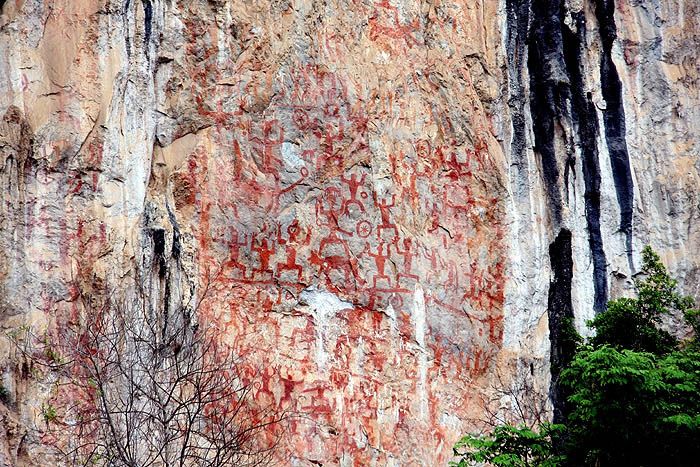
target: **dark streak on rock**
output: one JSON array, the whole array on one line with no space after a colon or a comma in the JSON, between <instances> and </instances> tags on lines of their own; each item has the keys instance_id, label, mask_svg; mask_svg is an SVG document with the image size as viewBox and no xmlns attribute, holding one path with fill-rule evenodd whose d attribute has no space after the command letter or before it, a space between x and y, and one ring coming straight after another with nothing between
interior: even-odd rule
<instances>
[{"instance_id":1,"label":"dark streak on rock","mask_svg":"<svg viewBox=\"0 0 700 467\"><path fill-rule=\"evenodd\" d=\"M573 271L572 248L572 236L570 231L566 229L561 229L554 242L550 243L549 250L550 262L553 275L549 290L548 301L548 313L551 351L550 362L552 381L550 388L550 396L553 406L553 423L563 423L567 418L566 394L559 382L560 371L572 360L573 352L571 340L566 339L564 327L565 321L574 317L571 293L571 288Z\"/></svg>"},{"instance_id":2,"label":"dark streak on rock","mask_svg":"<svg viewBox=\"0 0 700 467\"><path fill-rule=\"evenodd\" d=\"M166 270L165 249L165 231L162 229L153 229L151 233L154 244L154 256L158 263L159 267L159 276L161 279L165 277Z\"/></svg>"},{"instance_id":3,"label":"dark streak on rock","mask_svg":"<svg viewBox=\"0 0 700 467\"><path fill-rule=\"evenodd\" d=\"M141 0L144 8L144 28L145 32L144 47L146 56L148 56L150 40L152 28L152 5L151 0Z\"/></svg>"},{"instance_id":4,"label":"dark streak on rock","mask_svg":"<svg viewBox=\"0 0 700 467\"><path fill-rule=\"evenodd\" d=\"M582 167L585 188L584 199L589 242L593 263L594 289L594 311L599 313L605 310L608 296L607 277L607 266L600 226L600 189L601 181L599 155L597 144L597 138L599 127L597 112L590 95L585 89L583 77L583 62L582 55L586 47L586 26L583 12L571 13L576 32L563 28L563 50L570 82L571 102L571 114L574 127L577 131L581 149Z\"/></svg>"},{"instance_id":5,"label":"dark streak on rock","mask_svg":"<svg viewBox=\"0 0 700 467\"><path fill-rule=\"evenodd\" d=\"M131 47L129 35L129 27L128 12L130 4L130 0L126 0L123 12L122 14L124 23L125 47L126 47L127 57L130 57L131 53Z\"/></svg>"},{"instance_id":6,"label":"dark streak on rock","mask_svg":"<svg viewBox=\"0 0 700 467\"><path fill-rule=\"evenodd\" d=\"M525 87L523 82L524 62L526 51L530 7L529 0L507 0L506 4L507 24L507 30L506 47L510 54L510 59L508 63L509 99L508 104L510 109L513 132L511 144L512 162L521 178L527 177L526 156L527 135L525 106L527 97L525 93ZM520 199L525 198L529 195L527 183L522 183L519 190L516 194Z\"/></svg>"},{"instance_id":7,"label":"dark streak on rock","mask_svg":"<svg viewBox=\"0 0 700 467\"><path fill-rule=\"evenodd\" d=\"M603 112L605 135L611 161L612 173L621 214L620 225L620 230L626 234L626 243L629 266L632 272L633 268L631 254L633 204L634 200L633 183L626 140L626 124L622 98L622 85L611 54L612 47L617 35L614 14L615 5L613 0L596 0L595 12L600 26L600 32L603 49L601 56L600 70L602 91L603 97L606 103L606 108Z\"/></svg>"},{"instance_id":8,"label":"dark streak on rock","mask_svg":"<svg viewBox=\"0 0 700 467\"><path fill-rule=\"evenodd\" d=\"M595 296L594 307L596 313L604 310L607 300L607 267L600 226L600 191L601 179L597 138L599 127L596 110L590 96L586 93L584 84L583 53L586 46L585 17L582 12L570 12L574 21L575 33L565 25L566 11L563 0L532 0L531 27L529 32L528 67L530 75L531 105L536 151L540 154L542 173L548 197L548 207L553 229L560 229L556 238L550 245L549 252L553 278L549 288L548 311L551 348L551 363L552 380L550 395L553 405L555 423L564 422L566 417L566 395L559 383L559 373L572 356L571 344L563 333L562 324L569 318L575 317L571 296L573 268L571 231L561 227L562 215L562 187L568 198L568 187L571 176L575 177L574 136L566 131L570 127L576 134L580 148L585 189L584 200L590 250L593 260ZM566 154L557 154L557 148L566 147ZM560 178L560 162L563 166L563 187Z\"/></svg>"},{"instance_id":9,"label":"dark streak on rock","mask_svg":"<svg viewBox=\"0 0 700 467\"><path fill-rule=\"evenodd\" d=\"M166 200L166 209L168 213L169 219L173 228L173 236L172 255L173 259L178 260L180 257L180 252L181 248L180 239L181 233L180 235L179 225L175 216L171 210L169 205Z\"/></svg>"},{"instance_id":10,"label":"dark streak on rock","mask_svg":"<svg viewBox=\"0 0 700 467\"><path fill-rule=\"evenodd\" d=\"M560 124L559 117L566 114L566 101L568 94L568 86L563 59L561 29L562 4L560 0L532 0L531 28L529 32L528 65L530 76L531 100L530 104L535 138L535 151L540 154L542 171L548 198L548 205L553 227L558 228L561 223L562 203L559 184L560 173L557 160L555 147L556 127Z\"/></svg>"}]
</instances>

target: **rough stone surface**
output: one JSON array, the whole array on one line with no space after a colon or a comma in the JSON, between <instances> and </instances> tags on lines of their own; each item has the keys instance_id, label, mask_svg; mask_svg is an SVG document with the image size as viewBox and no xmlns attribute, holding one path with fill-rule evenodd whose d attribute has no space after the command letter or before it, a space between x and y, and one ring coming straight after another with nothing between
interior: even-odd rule
<instances>
[{"instance_id":1,"label":"rough stone surface","mask_svg":"<svg viewBox=\"0 0 700 467\"><path fill-rule=\"evenodd\" d=\"M325 0L7 0L0 4L0 327L6 332L24 325L55 335L56 327L77 319L76 288L124 294L148 277L156 300L200 303L193 319L214 323L221 340L242 356L259 381L254 401L305 414L291 423L279 460L289 465L445 465L454 442L484 416L483 404L495 380L533 378L543 395L549 392L548 364L557 354L556 334L549 325L572 313L579 329L611 298L631 293L643 246L651 243L678 278L684 294L700 297L700 2L692 0L634 2L605 0ZM39 465L52 458L51 439L40 419L41 402L57 396L51 382L32 379L8 340L0 340L0 370L9 400L0 404L0 465Z\"/></svg>"}]
</instances>

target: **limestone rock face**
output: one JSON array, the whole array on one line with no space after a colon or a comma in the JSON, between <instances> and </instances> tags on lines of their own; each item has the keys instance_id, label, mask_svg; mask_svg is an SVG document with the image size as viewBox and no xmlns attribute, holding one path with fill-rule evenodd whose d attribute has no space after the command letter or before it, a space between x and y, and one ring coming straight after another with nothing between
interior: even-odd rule
<instances>
[{"instance_id":1,"label":"limestone rock face","mask_svg":"<svg viewBox=\"0 0 700 467\"><path fill-rule=\"evenodd\" d=\"M215 327L219 340L240 355L257 379L253 401L304 415L293 419L277 456L285 465L445 465L455 441L485 415L494 384L533 378L537 392L551 395L556 417L557 391L549 386L549 362L558 359L558 322L572 316L580 329L611 298L630 293L643 246L651 243L679 279L683 293L700 297L700 1L633 2L606 0L419 1L415 0L9 0L0 4L0 327L7 332L24 325L53 336L59 327L78 319L77 290L125 294L148 278L156 305L175 300L192 305L193 319ZM8 400L1 402L0 465L41 465L54 457L40 414L43 400L56 396L52 384L24 375L16 349L1 339L0 369Z\"/></svg>"}]
</instances>

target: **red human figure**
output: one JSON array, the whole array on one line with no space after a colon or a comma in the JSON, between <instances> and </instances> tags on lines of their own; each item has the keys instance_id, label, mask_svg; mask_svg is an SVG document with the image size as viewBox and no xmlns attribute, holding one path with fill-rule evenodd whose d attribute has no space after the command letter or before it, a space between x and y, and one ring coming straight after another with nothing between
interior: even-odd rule
<instances>
[{"instance_id":1,"label":"red human figure","mask_svg":"<svg viewBox=\"0 0 700 467\"><path fill-rule=\"evenodd\" d=\"M440 217L441 213L436 203L434 201L432 208L430 211L430 226L427 230L430 234L436 231L440 224ZM428 208L428 203L426 200L426 208Z\"/></svg>"},{"instance_id":2,"label":"red human figure","mask_svg":"<svg viewBox=\"0 0 700 467\"><path fill-rule=\"evenodd\" d=\"M459 179L461 176L470 174L469 169L469 165L468 161L463 163L457 160L457 155L453 150L450 153L449 160L446 156L444 162L448 169L447 176L452 179L455 180Z\"/></svg>"},{"instance_id":3,"label":"red human figure","mask_svg":"<svg viewBox=\"0 0 700 467\"><path fill-rule=\"evenodd\" d=\"M278 120L274 120L263 122L262 138L254 137L249 137L249 140L261 146L262 148L262 169L267 173L277 173L277 167L275 166L281 164L281 160L273 156L274 148L280 146L284 140L284 129L278 122ZM276 128L280 136L275 139L271 136L274 132Z\"/></svg>"},{"instance_id":4,"label":"red human figure","mask_svg":"<svg viewBox=\"0 0 700 467\"><path fill-rule=\"evenodd\" d=\"M275 251L273 244L268 245L268 241L265 237L261 242L259 248L253 245L251 248L252 251L258 252L260 260L260 267L253 269L253 272L267 273L274 274L273 270L270 267L270 258Z\"/></svg>"},{"instance_id":5,"label":"red human figure","mask_svg":"<svg viewBox=\"0 0 700 467\"><path fill-rule=\"evenodd\" d=\"M373 193L374 205L380 210L380 214L382 223L377 226L377 236L380 241L381 239L381 231L391 229L394 231L395 237L398 233L396 226L390 222L390 208L395 206L395 194L392 194L392 200L390 205L385 199L380 203L377 199L376 193Z\"/></svg>"},{"instance_id":6,"label":"red human figure","mask_svg":"<svg viewBox=\"0 0 700 467\"><path fill-rule=\"evenodd\" d=\"M417 174L413 164L409 164L405 162L401 162L403 167L408 176L406 177L409 181L408 186L403 186L402 191L401 197L401 201L404 202L408 198L412 207L414 210L419 201L420 197L416 188Z\"/></svg>"},{"instance_id":7,"label":"red human figure","mask_svg":"<svg viewBox=\"0 0 700 467\"><path fill-rule=\"evenodd\" d=\"M347 243L336 235L339 232L349 236L353 236L352 232L346 231L340 228L338 224L338 216L342 211L343 208L340 191L337 187L328 187L325 191L325 198L328 204L328 208L325 208L323 200L317 200L316 207L317 225L326 227L330 230L329 235L321 240L318 251L319 255L323 256L324 247L329 244L341 244L349 258ZM326 220L324 223L321 219L321 216L325 216ZM339 204L339 208L336 211L336 204Z\"/></svg>"},{"instance_id":8,"label":"red human figure","mask_svg":"<svg viewBox=\"0 0 700 467\"><path fill-rule=\"evenodd\" d=\"M398 287L399 283L399 279L402 277L409 279L413 279L418 280L418 276L411 273L412 264L413 258L418 254L413 252L412 244L412 240L409 238L403 238L404 251L401 251L398 242L398 237L395 243L395 250L397 254L404 257L404 272L397 274L396 279L396 283Z\"/></svg>"},{"instance_id":9,"label":"red human figure","mask_svg":"<svg viewBox=\"0 0 700 467\"><path fill-rule=\"evenodd\" d=\"M298 220L296 220L286 228L289 238L288 240L283 239L281 233L281 229L278 229L278 244L285 245L287 256L286 263L278 263L277 268L277 274L278 278L282 271L297 271L297 280L301 281L302 275L302 266L296 263L297 247L298 241L297 239L301 231L298 224ZM310 241L311 235L309 231L303 243L304 245L308 245Z\"/></svg>"},{"instance_id":10,"label":"red human figure","mask_svg":"<svg viewBox=\"0 0 700 467\"><path fill-rule=\"evenodd\" d=\"M346 215L349 214L349 205L354 204L360 207L360 210L365 213L365 208L361 201L357 199L357 192L359 187L363 185L367 175L366 173L363 173L359 181L357 179L357 175L354 173L352 173L349 179L344 177L344 175L341 175L341 181L347 184L350 192L350 198L344 201L344 207L343 211Z\"/></svg>"},{"instance_id":11,"label":"red human figure","mask_svg":"<svg viewBox=\"0 0 700 467\"><path fill-rule=\"evenodd\" d=\"M485 287L484 284L483 271L478 270L477 264L477 260L474 260L470 266L470 272L467 274L470 279L469 284L469 288L465 289L465 293L462 299L462 303L463 302L468 299L478 300L480 295Z\"/></svg>"},{"instance_id":12,"label":"red human figure","mask_svg":"<svg viewBox=\"0 0 700 467\"><path fill-rule=\"evenodd\" d=\"M333 135L331 122L326 125L326 129L325 133L317 132L314 134L319 138L323 138L324 142L322 145L324 150L323 155L317 159L317 165L316 169L318 172L327 161L331 161L338 167L342 166L343 158L341 154L334 154L334 142L341 141L344 139L344 123L340 120L338 123L338 131Z\"/></svg>"},{"instance_id":13,"label":"red human figure","mask_svg":"<svg viewBox=\"0 0 700 467\"><path fill-rule=\"evenodd\" d=\"M444 286L446 289L455 290L459 290L459 277L456 265L453 260L448 260L447 266L448 272L448 278Z\"/></svg>"},{"instance_id":14,"label":"red human figure","mask_svg":"<svg viewBox=\"0 0 700 467\"><path fill-rule=\"evenodd\" d=\"M385 268L386 260L390 258L390 254L391 244L387 244L384 242L380 242L377 248L377 253L372 253L369 243L367 241L366 246L361 255L367 252L369 256L374 257L377 271L373 278L373 287L377 289L377 279L385 279L391 288L391 284L389 276L385 274ZM386 244L386 252L383 254L384 247Z\"/></svg>"},{"instance_id":15,"label":"red human figure","mask_svg":"<svg viewBox=\"0 0 700 467\"><path fill-rule=\"evenodd\" d=\"M430 251L431 253L430 255L426 254L427 250L424 246L424 255L426 259L430 260L430 267L427 276L427 280L429 284L432 277L437 277L439 273L438 272L438 266L439 256L435 247L431 247Z\"/></svg>"},{"instance_id":16,"label":"red human figure","mask_svg":"<svg viewBox=\"0 0 700 467\"><path fill-rule=\"evenodd\" d=\"M240 248L249 245L245 235L243 237L244 242L240 242L240 235L234 227L230 226L229 228L231 239L225 243L229 246L230 258L227 262L226 265L240 270L243 278L245 278L246 266L239 262L239 256Z\"/></svg>"}]
</instances>

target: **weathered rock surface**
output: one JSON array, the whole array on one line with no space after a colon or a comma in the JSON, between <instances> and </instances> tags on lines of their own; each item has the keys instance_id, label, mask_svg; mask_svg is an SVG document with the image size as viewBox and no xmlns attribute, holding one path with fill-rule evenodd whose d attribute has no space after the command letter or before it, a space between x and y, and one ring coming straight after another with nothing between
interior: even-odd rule
<instances>
[{"instance_id":1,"label":"weathered rock surface","mask_svg":"<svg viewBox=\"0 0 700 467\"><path fill-rule=\"evenodd\" d=\"M255 401L306 414L293 422L279 457L291 465L445 465L456 439L484 415L483 403L499 374L508 379L534 378L541 393L549 391L548 363L558 358L556 323L571 315L579 328L612 297L630 293L643 245L651 243L678 278L685 294L700 297L700 1L530 0L473 1L411 0L191 0L11 0L0 3L0 326L6 331L26 324L50 334L77 315L76 288L121 294L150 277L156 301L199 303L198 318L215 324L222 342L234 349L259 376ZM0 434L0 465L39 465L52 455L40 416L42 400L55 396L55 389L24 374L15 351L4 339L0 347L1 384L10 392L0 414L6 422Z\"/></svg>"}]
</instances>

